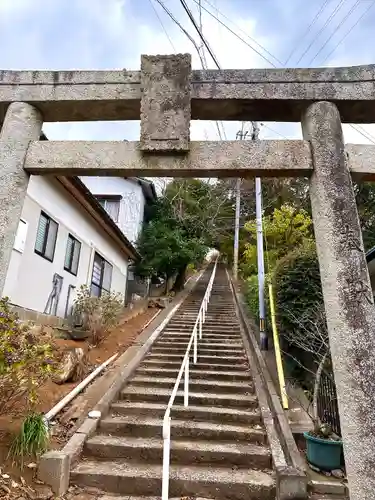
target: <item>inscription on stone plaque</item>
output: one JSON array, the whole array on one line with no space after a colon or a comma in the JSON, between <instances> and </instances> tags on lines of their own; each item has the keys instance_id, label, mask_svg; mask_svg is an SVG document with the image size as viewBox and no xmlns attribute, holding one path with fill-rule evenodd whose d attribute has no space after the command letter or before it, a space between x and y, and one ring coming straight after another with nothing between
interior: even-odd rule
<instances>
[{"instance_id":1,"label":"inscription on stone plaque","mask_svg":"<svg viewBox=\"0 0 375 500\"><path fill-rule=\"evenodd\" d=\"M189 148L191 107L191 56L187 54L179 54L168 56L148 56L142 55L141 62L141 86L142 90L141 105L141 150L147 152L187 152Z\"/></svg>"}]
</instances>

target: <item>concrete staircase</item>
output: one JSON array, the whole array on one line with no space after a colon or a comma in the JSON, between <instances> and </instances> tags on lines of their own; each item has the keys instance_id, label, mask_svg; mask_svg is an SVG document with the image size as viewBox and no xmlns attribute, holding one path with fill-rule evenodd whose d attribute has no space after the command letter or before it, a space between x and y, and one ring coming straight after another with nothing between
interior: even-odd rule
<instances>
[{"instance_id":1,"label":"concrete staircase","mask_svg":"<svg viewBox=\"0 0 375 500\"><path fill-rule=\"evenodd\" d=\"M201 497L213 499L264 500L275 500L275 482L272 471L272 461L242 340L239 324L225 269L218 267L202 339L198 345L198 364L190 366L190 394L189 407L184 409L182 384L172 411L170 487L170 497ZM87 441L82 460L71 470L71 482L81 486L97 487L109 494L122 495L122 498L160 498L161 488L163 443L162 436L162 420L212 269L205 274L169 323L150 352L122 391L119 400L113 403L109 415L102 420L97 434Z\"/></svg>"}]
</instances>

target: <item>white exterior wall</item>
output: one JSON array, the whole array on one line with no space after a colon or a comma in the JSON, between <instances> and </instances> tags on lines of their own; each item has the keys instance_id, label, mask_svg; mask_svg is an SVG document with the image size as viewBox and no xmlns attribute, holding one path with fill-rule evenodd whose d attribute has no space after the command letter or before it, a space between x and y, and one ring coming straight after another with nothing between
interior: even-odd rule
<instances>
[{"instance_id":1,"label":"white exterior wall","mask_svg":"<svg viewBox=\"0 0 375 500\"><path fill-rule=\"evenodd\" d=\"M118 195L122 197L120 202L119 219L117 224L125 235L134 245L142 228L145 202L143 192L141 186L133 180L121 178L107 177L82 177L82 181L94 195Z\"/></svg>"},{"instance_id":2,"label":"white exterior wall","mask_svg":"<svg viewBox=\"0 0 375 500\"><path fill-rule=\"evenodd\" d=\"M52 178L31 176L26 199L23 208L22 217L28 224L28 228L23 253L13 249L4 289L4 296L8 296L13 304L40 312L44 311L49 296L52 290L52 283L54 272L63 277L63 282L57 312L57 316L64 317L69 285L73 285L77 289L83 284L91 284L93 257L95 250L113 266L111 290L125 295L128 259L112 241L103 229L65 189L58 181ZM54 258L52 263L34 252L36 236L41 209L59 224ZM81 249L77 277L64 270L64 264L67 241L69 232L81 242Z\"/></svg>"}]
</instances>

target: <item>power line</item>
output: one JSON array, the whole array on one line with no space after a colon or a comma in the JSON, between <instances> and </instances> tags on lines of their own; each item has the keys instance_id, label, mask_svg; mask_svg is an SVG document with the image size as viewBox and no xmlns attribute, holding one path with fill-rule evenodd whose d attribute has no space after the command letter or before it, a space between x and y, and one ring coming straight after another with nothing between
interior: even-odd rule
<instances>
[{"instance_id":1,"label":"power line","mask_svg":"<svg viewBox=\"0 0 375 500\"><path fill-rule=\"evenodd\" d=\"M338 4L334 10L328 18L323 26L318 32L315 37L310 43L306 49L300 57L297 62L297 66L300 63L303 58L307 53L320 35L329 24L331 21L337 14L345 2L347 0L340 0Z\"/></svg>"},{"instance_id":2,"label":"power line","mask_svg":"<svg viewBox=\"0 0 375 500\"><path fill-rule=\"evenodd\" d=\"M188 38L194 46L197 52L203 67L203 65L202 56L201 56L199 48L196 42L192 36L185 29L172 13L165 5L161 0L156 0L157 2L181 30Z\"/></svg>"},{"instance_id":3,"label":"power line","mask_svg":"<svg viewBox=\"0 0 375 500\"><path fill-rule=\"evenodd\" d=\"M220 71L221 67L218 60L206 39L203 34L203 30L198 25L191 11L185 1L186 0L179 0L192 23L198 34L203 44L202 52L204 56L204 46L207 49L211 57ZM222 137L220 129L220 125L221 123L222 132L224 136L225 140L227 139L225 129L223 123L216 121L216 125L220 140L222 140ZM207 69L207 64L205 58L200 53L200 57L203 69Z\"/></svg>"},{"instance_id":4,"label":"power line","mask_svg":"<svg viewBox=\"0 0 375 500\"><path fill-rule=\"evenodd\" d=\"M277 131L267 125L263 123L261 123L261 126L268 129L272 132L278 135L284 139L288 140L287 137L286 137Z\"/></svg>"},{"instance_id":5,"label":"power line","mask_svg":"<svg viewBox=\"0 0 375 500\"><path fill-rule=\"evenodd\" d=\"M351 128L352 128L358 133L374 144L375 144L375 138L364 129L358 125L356 126L352 124L350 124Z\"/></svg>"},{"instance_id":6,"label":"power line","mask_svg":"<svg viewBox=\"0 0 375 500\"><path fill-rule=\"evenodd\" d=\"M323 64L327 61L336 50L347 37L360 22L365 16L372 8L375 4L375 0L374 0L363 13L359 18L352 26L337 43L335 46L331 51L326 57L322 63Z\"/></svg>"},{"instance_id":7,"label":"power line","mask_svg":"<svg viewBox=\"0 0 375 500\"><path fill-rule=\"evenodd\" d=\"M198 34L207 50L209 53L215 64L219 70L221 69L220 65L216 57L211 48L200 29L196 21L185 0L180 0L180 2L191 21Z\"/></svg>"},{"instance_id":8,"label":"power line","mask_svg":"<svg viewBox=\"0 0 375 500\"><path fill-rule=\"evenodd\" d=\"M171 12L165 5L161 0L156 0L166 13L188 38L194 46L196 50L203 68L206 69L206 63L195 40L194 39L187 31ZM222 137L220 129L218 123L216 122L218 133L220 140L222 140ZM224 133L225 135L225 130Z\"/></svg>"},{"instance_id":9,"label":"power line","mask_svg":"<svg viewBox=\"0 0 375 500\"><path fill-rule=\"evenodd\" d=\"M308 65L309 67L312 63L317 57L324 49L337 32L340 28L350 16L356 9L359 5L361 2L361 0L357 0L356 2L342 19L335 29L334 29L332 33L323 44L313 58L309 61Z\"/></svg>"},{"instance_id":10,"label":"power line","mask_svg":"<svg viewBox=\"0 0 375 500\"><path fill-rule=\"evenodd\" d=\"M313 26L319 18L325 9L325 8L328 4L330 0L325 0L323 4L308 27L307 29L299 40L299 44L300 43L304 40L311 30ZM291 58L294 54L298 48L298 44L295 44L295 45L284 64L284 66L286 66Z\"/></svg>"},{"instance_id":11,"label":"power line","mask_svg":"<svg viewBox=\"0 0 375 500\"><path fill-rule=\"evenodd\" d=\"M273 63L256 49L249 43L247 42L234 31L226 24L220 20L218 16L214 14L204 6L201 6L201 8L217 21L221 25L227 29L231 33L241 41L247 45L252 50L259 55L270 64L275 67L277 66ZM281 65L283 64L279 59L267 50L264 46L260 44L237 25L221 12L212 5L208 0L204 0L209 6L216 9L218 14L231 23L236 29L242 33L249 39L254 43L259 46L262 50L274 59ZM200 0L192 0L196 3L200 2Z\"/></svg>"},{"instance_id":12,"label":"power line","mask_svg":"<svg viewBox=\"0 0 375 500\"><path fill-rule=\"evenodd\" d=\"M159 22L162 27L163 31L164 31L166 36L170 43L175 53L177 52L175 47L164 25L153 3L153 0L149 0L149 2Z\"/></svg>"}]
</instances>

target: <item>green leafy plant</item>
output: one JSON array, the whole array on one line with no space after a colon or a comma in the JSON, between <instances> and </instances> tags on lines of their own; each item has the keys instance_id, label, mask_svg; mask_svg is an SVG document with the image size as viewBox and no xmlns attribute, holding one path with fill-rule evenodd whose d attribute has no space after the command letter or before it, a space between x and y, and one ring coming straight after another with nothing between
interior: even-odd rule
<instances>
[{"instance_id":1,"label":"green leafy plant","mask_svg":"<svg viewBox=\"0 0 375 500\"><path fill-rule=\"evenodd\" d=\"M102 341L104 337L118 322L124 306L124 301L122 295L118 293L105 293L99 297L91 296L90 290L86 285L82 285L78 291L74 304L74 313L82 316L83 328L90 332L92 336L92 340L95 346Z\"/></svg>"},{"instance_id":2,"label":"green leafy plant","mask_svg":"<svg viewBox=\"0 0 375 500\"><path fill-rule=\"evenodd\" d=\"M28 411L33 411L38 401L38 389L52 373L55 367L52 345L47 341L43 335L33 333L29 325L22 324L19 320L17 314L13 313L7 298L1 298L0 303L0 415L8 412L21 398L25 398Z\"/></svg>"},{"instance_id":3,"label":"green leafy plant","mask_svg":"<svg viewBox=\"0 0 375 500\"><path fill-rule=\"evenodd\" d=\"M263 231L267 245L266 250L266 260L268 265L272 269L278 260L289 252L307 241L312 241L312 220L306 211L302 209L298 209L293 206L288 204L283 204L280 208L276 208L271 215L264 217L263 222ZM241 267L242 273L247 276L257 273L257 246L256 242L257 234L257 227L256 220L251 220L245 224L245 229L249 234L250 242L245 245Z\"/></svg>"},{"instance_id":4,"label":"green leafy plant","mask_svg":"<svg viewBox=\"0 0 375 500\"><path fill-rule=\"evenodd\" d=\"M318 304L323 302L319 266L314 242L306 242L304 244L290 252L278 261L273 273L273 284L275 292L275 298L278 321L281 335L288 334L289 338L292 336L294 331L299 335L302 320L307 324L316 316L314 315Z\"/></svg>"},{"instance_id":5,"label":"green leafy plant","mask_svg":"<svg viewBox=\"0 0 375 500\"><path fill-rule=\"evenodd\" d=\"M47 450L49 437L48 428L42 414L36 413L32 413L25 418L20 431L13 441L8 454L15 462L20 462L23 467L24 457L38 457Z\"/></svg>"}]
</instances>

